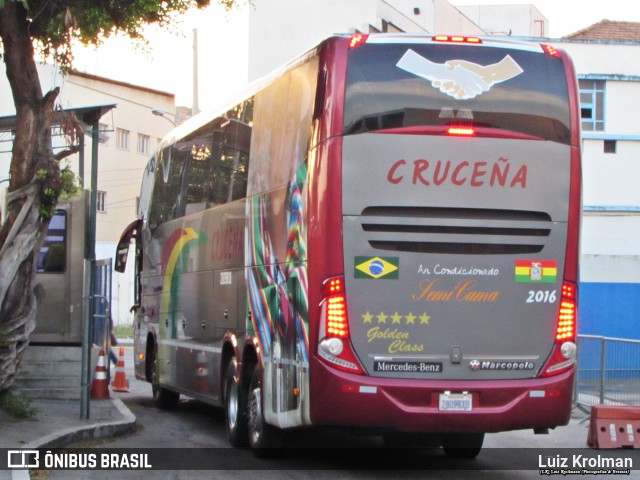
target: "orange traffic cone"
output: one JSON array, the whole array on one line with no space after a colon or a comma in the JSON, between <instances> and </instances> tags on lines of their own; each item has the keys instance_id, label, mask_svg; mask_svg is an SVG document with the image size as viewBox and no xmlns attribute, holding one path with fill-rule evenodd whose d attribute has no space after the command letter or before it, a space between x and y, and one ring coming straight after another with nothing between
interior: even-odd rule
<instances>
[{"instance_id":1,"label":"orange traffic cone","mask_svg":"<svg viewBox=\"0 0 640 480\"><path fill-rule=\"evenodd\" d=\"M120 392L129 392L129 385L126 379L125 367L124 354L124 348L120 346L119 352L119 356L116 367L116 372L114 380L112 386L113 391Z\"/></svg>"},{"instance_id":2,"label":"orange traffic cone","mask_svg":"<svg viewBox=\"0 0 640 480\"><path fill-rule=\"evenodd\" d=\"M109 386L108 382L104 349L100 349L95 372L91 390L91 399L110 399L109 390Z\"/></svg>"},{"instance_id":3,"label":"orange traffic cone","mask_svg":"<svg viewBox=\"0 0 640 480\"><path fill-rule=\"evenodd\" d=\"M197 360L195 377L196 391L202 393L206 393L208 390L208 380L209 372L206 360L206 356L204 352L200 351L197 355Z\"/></svg>"}]
</instances>

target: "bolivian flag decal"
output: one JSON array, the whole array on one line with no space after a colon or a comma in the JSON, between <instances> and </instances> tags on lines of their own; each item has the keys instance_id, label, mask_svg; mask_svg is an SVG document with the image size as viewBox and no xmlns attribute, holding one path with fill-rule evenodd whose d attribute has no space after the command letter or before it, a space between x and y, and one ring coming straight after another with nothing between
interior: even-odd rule
<instances>
[{"instance_id":1,"label":"bolivian flag decal","mask_svg":"<svg viewBox=\"0 0 640 480\"><path fill-rule=\"evenodd\" d=\"M357 256L354 260L354 274L355 278L391 279L398 279L399 269L399 257L373 257Z\"/></svg>"},{"instance_id":2,"label":"bolivian flag decal","mask_svg":"<svg viewBox=\"0 0 640 480\"><path fill-rule=\"evenodd\" d=\"M554 283L557 279L557 262L554 260L539 260L516 260L515 267L515 282L520 283Z\"/></svg>"}]
</instances>

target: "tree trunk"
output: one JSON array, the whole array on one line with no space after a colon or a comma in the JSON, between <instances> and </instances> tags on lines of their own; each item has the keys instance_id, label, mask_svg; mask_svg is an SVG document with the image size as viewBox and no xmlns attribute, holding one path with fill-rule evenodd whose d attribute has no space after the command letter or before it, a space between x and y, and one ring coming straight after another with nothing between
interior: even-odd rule
<instances>
[{"instance_id":1,"label":"tree trunk","mask_svg":"<svg viewBox=\"0 0 640 480\"><path fill-rule=\"evenodd\" d=\"M30 335L35 327L36 302L33 287L37 255L49 222L41 218L39 211L44 183L36 178L36 173L45 173L47 178L55 177L57 164L52 161L51 122L54 101L58 93L57 89L43 96L37 71L26 12L20 2L8 0L0 10L0 35L4 49L3 58L16 109L16 120L10 170L9 201L7 221L0 230L0 392L10 387L14 380ZM59 189L54 188L54 202L59 194Z\"/></svg>"}]
</instances>

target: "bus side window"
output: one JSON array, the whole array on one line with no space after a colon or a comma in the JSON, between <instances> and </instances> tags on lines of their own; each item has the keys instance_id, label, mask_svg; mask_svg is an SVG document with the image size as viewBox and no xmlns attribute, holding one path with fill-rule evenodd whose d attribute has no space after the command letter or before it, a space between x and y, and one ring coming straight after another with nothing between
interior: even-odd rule
<instances>
[{"instance_id":1,"label":"bus side window","mask_svg":"<svg viewBox=\"0 0 640 480\"><path fill-rule=\"evenodd\" d=\"M210 187L210 180L212 160L212 138L211 125L209 124L180 141L178 148L186 153L186 161L185 163L186 173L183 177L183 192L185 192L185 215L189 215L204 210L207 206Z\"/></svg>"},{"instance_id":2,"label":"bus side window","mask_svg":"<svg viewBox=\"0 0 640 480\"><path fill-rule=\"evenodd\" d=\"M213 168L211 182L210 202L214 205L222 204L246 197L247 177L253 115L253 97L226 112L225 116L217 118L214 122L212 142L212 154Z\"/></svg>"},{"instance_id":3,"label":"bus side window","mask_svg":"<svg viewBox=\"0 0 640 480\"><path fill-rule=\"evenodd\" d=\"M166 148L160 153L158 163L155 174L154 186L152 196L152 207L149 213L149 223L151 228L155 229L165 222L178 218L184 215L185 211L185 201L182 197L181 189L186 171L185 163L187 155L176 146Z\"/></svg>"},{"instance_id":4,"label":"bus side window","mask_svg":"<svg viewBox=\"0 0 640 480\"><path fill-rule=\"evenodd\" d=\"M154 230L166 221L165 209L164 207L165 199L163 198L164 182L163 173L168 171L170 164L170 158L165 158L165 156L170 154L170 150L166 148L161 151L158 154L156 166L154 174L153 189L151 196L152 199L149 214L149 225L152 230ZM165 164L169 162L169 166Z\"/></svg>"},{"instance_id":5,"label":"bus side window","mask_svg":"<svg viewBox=\"0 0 640 480\"><path fill-rule=\"evenodd\" d=\"M227 113L227 117L232 119L230 134L233 140L233 164L230 173L231 177L229 186L228 201L232 201L246 197L247 190L248 168L252 132L254 99L253 97L233 108Z\"/></svg>"}]
</instances>

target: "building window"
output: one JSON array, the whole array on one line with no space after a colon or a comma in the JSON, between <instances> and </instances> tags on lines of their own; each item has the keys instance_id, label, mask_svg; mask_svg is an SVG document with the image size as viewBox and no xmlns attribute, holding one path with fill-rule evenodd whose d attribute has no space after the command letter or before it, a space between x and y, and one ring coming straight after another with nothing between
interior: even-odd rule
<instances>
[{"instance_id":1,"label":"building window","mask_svg":"<svg viewBox=\"0 0 640 480\"><path fill-rule=\"evenodd\" d=\"M585 131L604 131L604 105L605 81L597 80L579 80L580 91L581 117L582 129Z\"/></svg>"},{"instance_id":2,"label":"building window","mask_svg":"<svg viewBox=\"0 0 640 480\"><path fill-rule=\"evenodd\" d=\"M97 191L96 211L101 212L106 212L106 192L104 191Z\"/></svg>"},{"instance_id":3,"label":"building window","mask_svg":"<svg viewBox=\"0 0 640 480\"><path fill-rule=\"evenodd\" d=\"M139 133L137 137L137 151L138 153L148 155L150 151L150 136L142 134Z\"/></svg>"},{"instance_id":4,"label":"building window","mask_svg":"<svg viewBox=\"0 0 640 480\"><path fill-rule=\"evenodd\" d=\"M129 139L130 133L128 130L117 128L116 130L116 134L117 148L123 150L129 150Z\"/></svg>"},{"instance_id":5,"label":"building window","mask_svg":"<svg viewBox=\"0 0 640 480\"><path fill-rule=\"evenodd\" d=\"M617 153L616 152L617 146L617 142L614 140L604 140L603 145L603 149L604 153L613 154Z\"/></svg>"}]
</instances>

